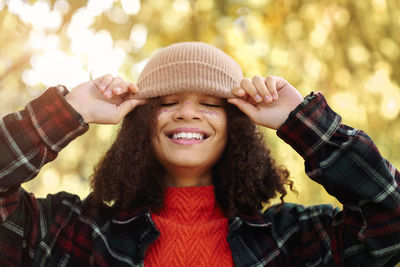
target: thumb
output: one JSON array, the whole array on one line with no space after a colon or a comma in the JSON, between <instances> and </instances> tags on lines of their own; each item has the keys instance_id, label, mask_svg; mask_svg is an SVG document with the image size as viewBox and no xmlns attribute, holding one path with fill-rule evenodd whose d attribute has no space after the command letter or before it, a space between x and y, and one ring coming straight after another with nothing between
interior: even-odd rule
<instances>
[{"instance_id":1,"label":"thumb","mask_svg":"<svg viewBox=\"0 0 400 267\"><path fill-rule=\"evenodd\" d=\"M144 99L126 99L126 100L121 103L121 104L117 106L117 109L120 116L122 118L136 107L140 105L142 105L146 103L146 100Z\"/></svg>"},{"instance_id":2,"label":"thumb","mask_svg":"<svg viewBox=\"0 0 400 267\"><path fill-rule=\"evenodd\" d=\"M227 99L227 103L228 102L234 105L239 108L239 109L249 117L253 119L254 118L257 116L258 109L247 101L242 99L234 98L230 98L232 99Z\"/></svg>"}]
</instances>

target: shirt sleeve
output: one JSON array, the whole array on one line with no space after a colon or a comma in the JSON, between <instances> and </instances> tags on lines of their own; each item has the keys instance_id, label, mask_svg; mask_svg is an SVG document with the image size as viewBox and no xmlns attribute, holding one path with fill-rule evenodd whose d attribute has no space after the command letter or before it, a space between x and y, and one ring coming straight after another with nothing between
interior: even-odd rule
<instances>
[{"instance_id":1,"label":"shirt sleeve","mask_svg":"<svg viewBox=\"0 0 400 267\"><path fill-rule=\"evenodd\" d=\"M77 201L78 197L64 192L54 195L50 195L45 199L39 200L19 186L25 182L35 177L43 165L55 159L60 151L74 139L88 130L88 126L80 115L66 101L64 97L68 92L64 86L58 86L47 89L43 94L26 105L25 109L7 115L0 119L0 266L30 266L35 253L36 246L47 234L49 222L55 214L54 210L56 206L58 214L64 214L66 209L60 205L63 199Z\"/></svg>"},{"instance_id":2,"label":"shirt sleeve","mask_svg":"<svg viewBox=\"0 0 400 267\"><path fill-rule=\"evenodd\" d=\"M80 114L73 109L66 101L64 97L68 92L64 86L50 87L40 96L27 104L25 108L21 111L9 114L0 119L0 220L3 221L16 209L18 202L18 194L20 184L34 178L38 173L42 166L56 158L60 150L77 137L88 130L88 126Z\"/></svg>"},{"instance_id":3,"label":"shirt sleeve","mask_svg":"<svg viewBox=\"0 0 400 267\"><path fill-rule=\"evenodd\" d=\"M305 159L305 169L308 176L313 180L321 184L328 193L336 197L343 205L342 211L320 206L321 212L316 212L317 208L302 209L297 213L314 228L306 230L309 232L314 231L322 239L324 244L330 249L329 253L334 257L336 263L344 263L346 259L359 257L363 253L373 258L398 258L400 253L400 175L397 169L382 157L370 137L362 131L341 124L341 117L330 109L322 93L312 93L291 113L288 119L277 132L278 136L295 149ZM302 240L307 240L307 233L303 233Z\"/></svg>"}]
</instances>

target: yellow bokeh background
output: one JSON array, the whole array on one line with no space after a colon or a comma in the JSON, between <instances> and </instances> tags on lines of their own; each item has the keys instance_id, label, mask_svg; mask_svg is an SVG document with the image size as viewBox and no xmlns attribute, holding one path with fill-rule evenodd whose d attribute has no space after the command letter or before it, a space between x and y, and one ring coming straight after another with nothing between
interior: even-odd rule
<instances>
[{"instance_id":1,"label":"yellow bokeh background","mask_svg":"<svg viewBox=\"0 0 400 267\"><path fill-rule=\"evenodd\" d=\"M332 108L342 115L344 123L366 131L375 141L383 156L396 166L400 166L400 40L400 2L392 0L335 1L321 0L296 1L282 0L166 0L148 1L130 0L44 1L0 0L0 96L1 102L0 111L3 115L22 108L27 102L41 93L49 86L62 84L71 89L80 83L109 72L135 82L146 62L157 49L180 41L203 41L221 48L238 61L246 77L274 75L282 76L297 88L304 96L314 90L323 92ZM93 166L105 152L114 139L118 126L91 125L89 132L71 143L54 162L45 166L36 178L24 184L25 188L40 197L63 190L85 197L90 191L88 179L93 171ZM302 159L271 130L263 129L267 142L278 162L289 169L298 194L290 193L285 200L308 205L326 203L340 206L336 199L328 195L321 186L306 177Z\"/></svg>"}]
</instances>

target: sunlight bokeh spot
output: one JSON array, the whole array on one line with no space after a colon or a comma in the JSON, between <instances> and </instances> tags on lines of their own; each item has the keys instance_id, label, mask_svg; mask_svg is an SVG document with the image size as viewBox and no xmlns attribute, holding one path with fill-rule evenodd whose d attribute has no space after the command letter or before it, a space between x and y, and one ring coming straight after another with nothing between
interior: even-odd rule
<instances>
[{"instance_id":1,"label":"sunlight bokeh spot","mask_svg":"<svg viewBox=\"0 0 400 267\"><path fill-rule=\"evenodd\" d=\"M126 53L123 49L119 48L114 48L110 50L107 50L105 54L99 55L90 57L88 61L88 69L92 77L98 77L108 73L118 77L118 72L126 57Z\"/></svg>"},{"instance_id":2,"label":"sunlight bokeh spot","mask_svg":"<svg viewBox=\"0 0 400 267\"><path fill-rule=\"evenodd\" d=\"M369 58L369 53L367 49L362 45L360 44L355 44L357 45L350 46L348 50L349 57L352 61L353 62L357 64L361 64L366 63L366 62Z\"/></svg>"},{"instance_id":3,"label":"sunlight bokeh spot","mask_svg":"<svg viewBox=\"0 0 400 267\"><path fill-rule=\"evenodd\" d=\"M356 97L353 93L349 92L338 92L333 95L330 99L331 106L335 106L335 111L339 113L344 115L346 120L351 124L358 123L366 123L367 119L365 107L359 103ZM352 113L347 111L352 110Z\"/></svg>"},{"instance_id":4,"label":"sunlight bokeh spot","mask_svg":"<svg viewBox=\"0 0 400 267\"><path fill-rule=\"evenodd\" d=\"M95 16L97 16L109 9L113 6L114 0L88 0L87 5L87 9L89 13Z\"/></svg>"},{"instance_id":5,"label":"sunlight bokeh spot","mask_svg":"<svg viewBox=\"0 0 400 267\"><path fill-rule=\"evenodd\" d=\"M317 79L320 75L322 67L321 62L317 59L314 57L310 56L308 57L307 57L304 63L305 64L305 68L307 72L312 78Z\"/></svg>"},{"instance_id":6,"label":"sunlight bokeh spot","mask_svg":"<svg viewBox=\"0 0 400 267\"><path fill-rule=\"evenodd\" d=\"M69 27L70 28L83 28L91 26L94 20L94 18L87 8L80 8L74 12L74 15L72 16L71 23Z\"/></svg>"},{"instance_id":7,"label":"sunlight bokeh spot","mask_svg":"<svg viewBox=\"0 0 400 267\"><path fill-rule=\"evenodd\" d=\"M395 119L399 114L400 108L400 104L399 97L393 98L393 96L391 97L387 97L386 95L383 100L381 106L381 112L382 116L389 120Z\"/></svg>"},{"instance_id":8,"label":"sunlight bokeh spot","mask_svg":"<svg viewBox=\"0 0 400 267\"><path fill-rule=\"evenodd\" d=\"M385 10L387 6L386 5L386 0L372 0L373 7L376 9L381 10Z\"/></svg>"},{"instance_id":9,"label":"sunlight bokeh spot","mask_svg":"<svg viewBox=\"0 0 400 267\"><path fill-rule=\"evenodd\" d=\"M27 44L25 45L31 49L38 51L50 50L57 49L61 41L59 36L55 34L46 34L43 30L35 29L30 32L29 36L29 40Z\"/></svg>"},{"instance_id":10,"label":"sunlight bokeh spot","mask_svg":"<svg viewBox=\"0 0 400 267\"><path fill-rule=\"evenodd\" d=\"M85 28L75 27L77 28L72 27L72 23L71 25L68 29L71 40L71 49L74 53L78 55L83 54L88 54L92 50L93 40L95 34L92 29Z\"/></svg>"},{"instance_id":11,"label":"sunlight bokeh spot","mask_svg":"<svg viewBox=\"0 0 400 267\"><path fill-rule=\"evenodd\" d=\"M145 44L147 39L147 27L144 25L140 24L137 24L133 25L130 32L129 41L130 45L131 45L133 50L138 50L142 48Z\"/></svg>"},{"instance_id":12,"label":"sunlight bokeh spot","mask_svg":"<svg viewBox=\"0 0 400 267\"><path fill-rule=\"evenodd\" d=\"M213 8L214 6L214 1L212 0L203 0L201 1L197 1L196 3L199 9L199 10L203 11L207 11Z\"/></svg>"},{"instance_id":13,"label":"sunlight bokeh spot","mask_svg":"<svg viewBox=\"0 0 400 267\"><path fill-rule=\"evenodd\" d=\"M188 0L174 0L173 3L173 8L176 12L185 14L189 12L191 8L190 3Z\"/></svg>"},{"instance_id":14,"label":"sunlight bokeh spot","mask_svg":"<svg viewBox=\"0 0 400 267\"><path fill-rule=\"evenodd\" d=\"M20 0L10 0L8 4L8 8L10 12L18 15L23 22L29 23L36 28L42 28L55 30L58 29L61 24L61 13L57 10L50 10L49 2L43 1L37 1L32 5L29 4Z\"/></svg>"},{"instance_id":15,"label":"sunlight bokeh spot","mask_svg":"<svg viewBox=\"0 0 400 267\"><path fill-rule=\"evenodd\" d=\"M385 88L382 88L383 92L382 93L383 98L380 107L381 115L388 120L392 120L397 118L399 116L400 110L400 87L397 86L390 82L389 86Z\"/></svg>"},{"instance_id":16,"label":"sunlight bokeh spot","mask_svg":"<svg viewBox=\"0 0 400 267\"><path fill-rule=\"evenodd\" d=\"M122 7L114 6L109 10L108 15L109 19L114 22L119 24L123 24L127 22L129 19L129 17Z\"/></svg>"},{"instance_id":17,"label":"sunlight bokeh spot","mask_svg":"<svg viewBox=\"0 0 400 267\"><path fill-rule=\"evenodd\" d=\"M334 20L337 26L343 27L343 26L347 25L350 19L350 15L348 11L345 8L341 7L336 7L333 16Z\"/></svg>"},{"instance_id":18,"label":"sunlight bokeh spot","mask_svg":"<svg viewBox=\"0 0 400 267\"><path fill-rule=\"evenodd\" d=\"M328 37L329 31L329 30L325 25L321 24L317 24L313 31L311 32L310 37L311 44L316 47L320 47L324 45Z\"/></svg>"},{"instance_id":19,"label":"sunlight bokeh spot","mask_svg":"<svg viewBox=\"0 0 400 267\"><path fill-rule=\"evenodd\" d=\"M380 51L389 58L390 58L393 60L398 59L400 54L399 46L400 45L393 40L395 39L390 38L387 38L380 40L379 45Z\"/></svg>"},{"instance_id":20,"label":"sunlight bokeh spot","mask_svg":"<svg viewBox=\"0 0 400 267\"><path fill-rule=\"evenodd\" d=\"M55 1L53 5L53 9L57 10L62 14L66 14L70 9L70 5L68 1L64 0L58 0L56 1Z\"/></svg>"},{"instance_id":21,"label":"sunlight bokeh spot","mask_svg":"<svg viewBox=\"0 0 400 267\"><path fill-rule=\"evenodd\" d=\"M385 69L378 69L374 74L369 77L364 84L365 89L366 89L370 92L375 94L380 93L382 89L387 88L391 86L391 84L388 71Z\"/></svg>"},{"instance_id":22,"label":"sunlight bokeh spot","mask_svg":"<svg viewBox=\"0 0 400 267\"><path fill-rule=\"evenodd\" d=\"M334 78L336 84L342 87L344 87L350 84L351 80L351 76L348 70L344 68L341 68L335 73Z\"/></svg>"},{"instance_id":23,"label":"sunlight bokeh spot","mask_svg":"<svg viewBox=\"0 0 400 267\"><path fill-rule=\"evenodd\" d=\"M286 25L285 28L285 32L288 37L294 40L296 40L300 38L302 36L303 32L303 24L299 21L295 19L291 19Z\"/></svg>"},{"instance_id":24,"label":"sunlight bokeh spot","mask_svg":"<svg viewBox=\"0 0 400 267\"><path fill-rule=\"evenodd\" d=\"M25 69L22 75L23 82L27 85L32 87L35 86L41 82L41 81L39 77L35 71L31 69Z\"/></svg>"},{"instance_id":25,"label":"sunlight bokeh spot","mask_svg":"<svg viewBox=\"0 0 400 267\"><path fill-rule=\"evenodd\" d=\"M58 50L49 50L44 53L44 55L34 60L33 71L35 72L30 75L37 75L38 79L46 86L53 86L59 84L63 84L70 88L75 86L89 79L89 75L85 70L80 59L75 57L71 57L67 55L63 52Z\"/></svg>"},{"instance_id":26,"label":"sunlight bokeh spot","mask_svg":"<svg viewBox=\"0 0 400 267\"><path fill-rule=\"evenodd\" d=\"M140 0L121 0L121 3L122 7L126 14L133 15L137 14L140 10L141 7Z\"/></svg>"},{"instance_id":27,"label":"sunlight bokeh spot","mask_svg":"<svg viewBox=\"0 0 400 267\"><path fill-rule=\"evenodd\" d=\"M248 3L251 7L256 8L260 8L264 6L268 1L269 0L248 0Z\"/></svg>"}]
</instances>

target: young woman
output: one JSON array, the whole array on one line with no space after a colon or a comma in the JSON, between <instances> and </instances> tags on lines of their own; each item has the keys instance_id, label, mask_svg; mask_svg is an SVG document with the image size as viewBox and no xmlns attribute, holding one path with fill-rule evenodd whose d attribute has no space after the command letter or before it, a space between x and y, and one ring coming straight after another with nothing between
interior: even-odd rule
<instances>
[{"instance_id":1,"label":"young woman","mask_svg":"<svg viewBox=\"0 0 400 267\"><path fill-rule=\"evenodd\" d=\"M362 131L340 124L340 117L330 109L321 93L312 93L303 99L296 89L280 77L243 79L239 65L221 50L206 44L193 42L176 44L163 49L150 60L139 77L138 85L107 75L80 85L70 93L62 86L50 88L42 95L29 103L24 110L4 116L0 123L0 266L295 266L392 266L400 260L400 173L380 155L370 138ZM115 142L97 166L91 181L93 192L82 201L75 195L63 192L39 199L21 189L20 184L34 177L45 163L53 160L61 149L88 129L88 123L117 123L124 119ZM261 204L279 195L283 198L286 194L285 184L291 186L288 171L275 165L255 124L271 128L304 158L307 174L343 203L343 211L327 205L308 207L283 202L261 213ZM103 202L114 203L111 207Z\"/></svg>"}]
</instances>

